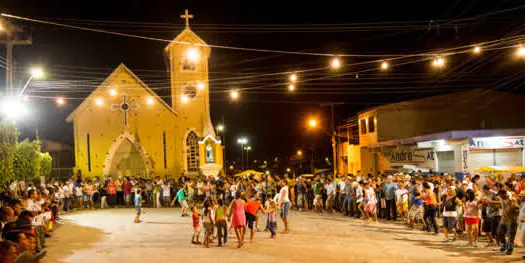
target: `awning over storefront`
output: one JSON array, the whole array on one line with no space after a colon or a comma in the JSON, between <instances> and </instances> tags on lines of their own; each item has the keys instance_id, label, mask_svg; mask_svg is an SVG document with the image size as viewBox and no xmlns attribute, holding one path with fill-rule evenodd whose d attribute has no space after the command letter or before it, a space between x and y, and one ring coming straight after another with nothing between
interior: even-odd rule
<instances>
[{"instance_id":1,"label":"awning over storefront","mask_svg":"<svg viewBox=\"0 0 525 263\"><path fill-rule=\"evenodd\" d=\"M426 135L394 140L384 141L373 144L366 145L369 148L378 148L391 146L404 145L415 144L421 142L439 140L462 139L481 137L508 136L525 136L525 129L500 129L498 130L473 130L455 131L451 131Z\"/></svg>"},{"instance_id":2,"label":"awning over storefront","mask_svg":"<svg viewBox=\"0 0 525 263\"><path fill-rule=\"evenodd\" d=\"M503 172L520 173L524 173L525 171L525 166L486 166L482 167L479 167L481 168L474 170L477 172Z\"/></svg>"}]
</instances>

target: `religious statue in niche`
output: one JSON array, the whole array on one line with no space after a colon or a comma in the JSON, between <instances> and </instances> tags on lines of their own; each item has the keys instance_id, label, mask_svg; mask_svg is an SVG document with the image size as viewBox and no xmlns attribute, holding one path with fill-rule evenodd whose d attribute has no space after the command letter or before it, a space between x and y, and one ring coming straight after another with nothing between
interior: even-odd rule
<instances>
[{"instance_id":1,"label":"religious statue in niche","mask_svg":"<svg viewBox=\"0 0 525 263\"><path fill-rule=\"evenodd\" d=\"M212 148L211 144L207 144L206 149L205 147L206 151L206 163L214 163L213 150L213 146Z\"/></svg>"}]
</instances>

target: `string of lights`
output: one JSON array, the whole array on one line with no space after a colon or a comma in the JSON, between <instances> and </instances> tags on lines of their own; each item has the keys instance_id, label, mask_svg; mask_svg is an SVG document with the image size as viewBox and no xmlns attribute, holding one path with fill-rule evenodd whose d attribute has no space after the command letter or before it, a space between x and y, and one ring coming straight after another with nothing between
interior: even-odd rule
<instances>
[{"instance_id":1,"label":"string of lights","mask_svg":"<svg viewBox=\"0 0 525 263\"><path fill-rule=\"evenodd\" d=\"M137 38L147 40L181 44L192 46L204 46L221 49L228 49L242 51L262 52L271 53L277 53L293 55L325 56L334 57L394 57L417 56L427 56L435 54L435 52L429 52L409 54L342 54L326 53L304 52L290 51L266 49L250 48L238 47L221 45L203 44L191 43L183 41L178 41L131 34L116 32L102 29L98 29L72 25L42 20L2 13L1 16L14 19L57 26L67 28L102 33L126 37ZM489 41L477 44L481 46L490 44L496 41L502 41L506 39L501 39L499 40ZM465 48L465 46L454 48L450 50L455 50ZM468 45L466 47L470 48L474 45ZM524 34L518 37L523 38Z\"/></svg>"},{"instance_id":2,"label":"string of lights","mask_svg":"<svg viewBox=\"0 0 525 263\"><path fill-rule=\"evenodd\" d=\"M210 47L246 51L277 53L282 54L326 56L332 57L328 66L316 68L291 71L269 73L254 75L245 72L245 75L227 78L210 79L209 82L216 81L235 80L253 84L266 77L273 77L283 75L288 76L288 82L268 84L263 84L256 86L226 90L209 91L212 93L221 93L228 92L232 100L239 100L240 92L253 93L271 93L275 91L254 91L266 88L278 87L285 85L290 92L296 92L297 86L318 80L355 75L355 79L359 79L359 73L378 71L390 71L394 67L426 61L430 61L433 68L439 70L447 67L447 57L454 55L468 53L479 55L483 52L516 48L516 56L525 58L525 49L519 43L525 35L515 35L471 45L466 45L437 51L430 51L408 54L338 54L273 50L214 45L205 45ZM1 16L17 19L75 29L150 40L191 45L195 44L129 34L99 29L89 28L21 17L5 14ZM91 76L68 74L67 72L76 72L72 70L57 70L62 72L64 76L75 78L83 78L93 83L91 87L84 82L80 81L85 88L98 88L97 81L105 79ZM379 64L365 69L357 69L350 72L345 72L329 74L316 78L307 78L308 75L321 74L315 72L324 70L341 71L346 68L370 64ZM306 89L302 92L308 94L356 94L350 92L374 92L378 90L360 91L342 91ZM342 57L383 57L382 59L346 64L342 62ZM170 85L166 85L167 76L152 82L152 89L171 89ZM402 90L400 89L383 92L412 92L439 91L439 89ZM54 88L64 88L66 91L56 91L64 93L68 92L67 85L61 86L61 82L47 84ZM78 98L70 97L53 97L58 104L64 104L66 100ZM102 72L87 72L83 74L94 75L108 75ZM460 87L460 84L450 86L439 86L443 88ZM102 98L98 97L96 102L102 102ZM35 98L48 98L44 96L35 96ZM50 88L43 84L42 89ZM151 77L160 77L154 73ZM277 91L274 93L282 93L285 91ZM39 92L38 89L29 92ZM73 92L80 92L76 88ZM117 95L110 92L110 96ZM122 86L123 91L128 89ZM185 95L181 95L183 100ZM409 59L411 61L403 61Z\"/></svg>"}]
</instances>

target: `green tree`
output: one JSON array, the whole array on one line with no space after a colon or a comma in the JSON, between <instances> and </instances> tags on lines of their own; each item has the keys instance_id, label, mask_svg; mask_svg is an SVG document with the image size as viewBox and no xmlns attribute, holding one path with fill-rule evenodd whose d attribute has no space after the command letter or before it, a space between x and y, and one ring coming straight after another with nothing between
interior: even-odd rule
<instances>
[{"instance_id":1,"label":"green tree","mask_svg":"<svg viewBox=\"0 0 525 263\"><path fill-rule=\"evenodd\" d=\"M41 153L40 168L40 176L43 176L47 178L51 175L52 167L52 158L48 152L44 152L46 153Z\"/></svg>"},{"instance_id":2,"label":"green tree","mask_svg":"<svg viewBox=\"0 0 525 263\"><path fill-rule=\"evenodd\" d=\"M16 147L19 136L19 132L12 124L5 122L0 123L0 186L5 186L9 183L14 179L15 179L13 171L14 163L14 158L16 151Z\"/></svg>"},{"instance_id":3,"label":"green tree","mask_svg":"<svg viewBox=\"0 0 525 263\"><path fill-rule=\"evenodd\" d=\"M39 141L30 141L26 139L17 144L15 156L14 161L14 175L17 180L31 180L38 177L40 174L40 162L41 158L40 145Z\"/></svg>"}]
</instances>

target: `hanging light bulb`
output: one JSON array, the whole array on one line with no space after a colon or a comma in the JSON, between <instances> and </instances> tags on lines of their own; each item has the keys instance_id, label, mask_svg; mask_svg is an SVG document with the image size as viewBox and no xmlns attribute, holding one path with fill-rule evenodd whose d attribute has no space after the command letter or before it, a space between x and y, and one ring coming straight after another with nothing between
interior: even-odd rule
<instances>
[{"instance_id":1,"label":"hanging light bulb","mask_svg":"<svg viewBox=\"0 0 525 263\"><path fill-rule=\"evenodd\" d=\"M381 63L381 69L383 70L387 70L389 67L389 63L385 61Z\"/></svg>"},{"instance_id":2,"label":"hanging light bulb","mask_svg":"<svg viewBox=\"0 0 525 263\"><path fill-rule=\"evenodd\" d=\"M517 56L520 57L525 57L525 47L524 47L521 45L520 45L517 50L516 53Z\"/></svg>"},{"instance_id":3,"label":"hanging light bulb","mask_svg":"<svg viewBox=\"0 0 525 263\"><path fill-rule=\"evenodd\" d=\"M152 105L154 102L153 98L149 97L146 99L146 103L149 105Z\"/></svg>"},{"instance_id":4,"label":"hanging light bulb","mask_svg":"<svg viewBox=\"0 0 525 263\"><path fill-rule=\"evenodd\" d=\"M435 58L432 63L434 67L441 68L445 66L445 59L441 57L439 57L439 56Z\"/></svg>"},{"instance_id":5,"label":"hanging light bulb","mask_svg":"<svg viewBox=\"0 0 525 263\"><path fill-rule=\"evenodd\" d=\"M340 68L341 67L341 63L340 59L336 57L337 58L334 58L332 59L330 64L332 69L336 70Z\"/></svg>"},{"instance_id":6,"label":"hanging light bulb","mask_svg":"<svg viewBox=\"0 0 525 263\"><path fill-rule=\"evenodd\" d=\"M290 82L294 83L296 82L298 78L296 74L294 73L292 73L289 78L290 80Z\"/></svg>"},{"instance_id":7,"label":"hanging light bulb","mask_svg":"<svg viewBox=\"0 0 525 263\"><path fill-rule=\"evenodd\" d=\"M115 89L111 89L109 92L110 95L112 96L116 96L117 95L117 91Z\"/></svg>"},{"instance_id":8,"label":"hanging light bulb","mask_svg":"<svg viewBox=\"0 0 525 263\"><path fill-rule=\"evenodd\" d=\"M60 97L57 97L55 101L57 105L60 105L58 106L65 104L65 102L64 98Z\"/></svg>"},{"instance_id":9,"label":"hanging light bulb","mask_svg":"<svg viewBox=\"0 0 525 263\"><path fill-rule=\"evenodd\" d=\"M481 48L481 47L476 45L475 47L474 45L473 52L475 54L480 54L482 49Z\"/></svg>"},{"instance_id":10,"label":"hanging light bulb","mask_svg":"<svg viewBox=\"0 0 525 263\"><path fill-rule=\"evenodd\" d=\"M359 79L359 77L358 73L356 73L355 78L358 79Z\"/></svg>"},{"instance_id":11,"label":"hanging light bulb","mask_svg":"<svg viewBox=\"0 0 525 263\"><path fill-rule=\"evenodd\" d=\"M202 82L199 82L197 86L199 90L204 90L205 86Z\"/></svg>"},{"instance_id":12,"label":"hanging light bulb","mask_svg":"<svg viewBox=\"0 0 525 263\"><path fill-rule=\"evenodd\" d=\"M181 97L181 101L184 105L185 104L189 101L189 99L187 95L182 95Z\"/></svg>"},{"instance_id":13,"label":"hanging light bulb","mask_svg":"<svg viewBox=\"0 0 525 263\"><path fill-rule=\"evenodd\" d=\"M95 100L95 104L99 106L103 105L103 100L100 98L96 98Z\"/></svg>"},{"instance_id":14,"label":"hanging light bulb","mask_svg":"<svg viewBox=\"0 0 525 263\"><path fill-rule=\"evenodd\" d=\"M239 96L240 96L238 91L236 90L231 90L230 92L230 96L232 100L238 100Z\"/></svg>"},{"instance_id":15,"label":"hanging light bulb","mask_svg":"<svg viewBox=\"0 0 525 263\"><path fill-rule=\"evenodd\" d=\"M198 50L195 48L191 48L186 51L186 56L188 60L192 62L196 62L199 58L200 55Z\"/></svg>"},{"instance_id":16,"label":"hanging light bulb","mask_svg":"<svg viewBox=\"0 0 525 263\"><path fill-rule=\"evenodd\" d=\"M295 90L295 85L291 84L289 86L288 84L288 89L291 93L292 92Z\"/></svg>"}]
</instances>

